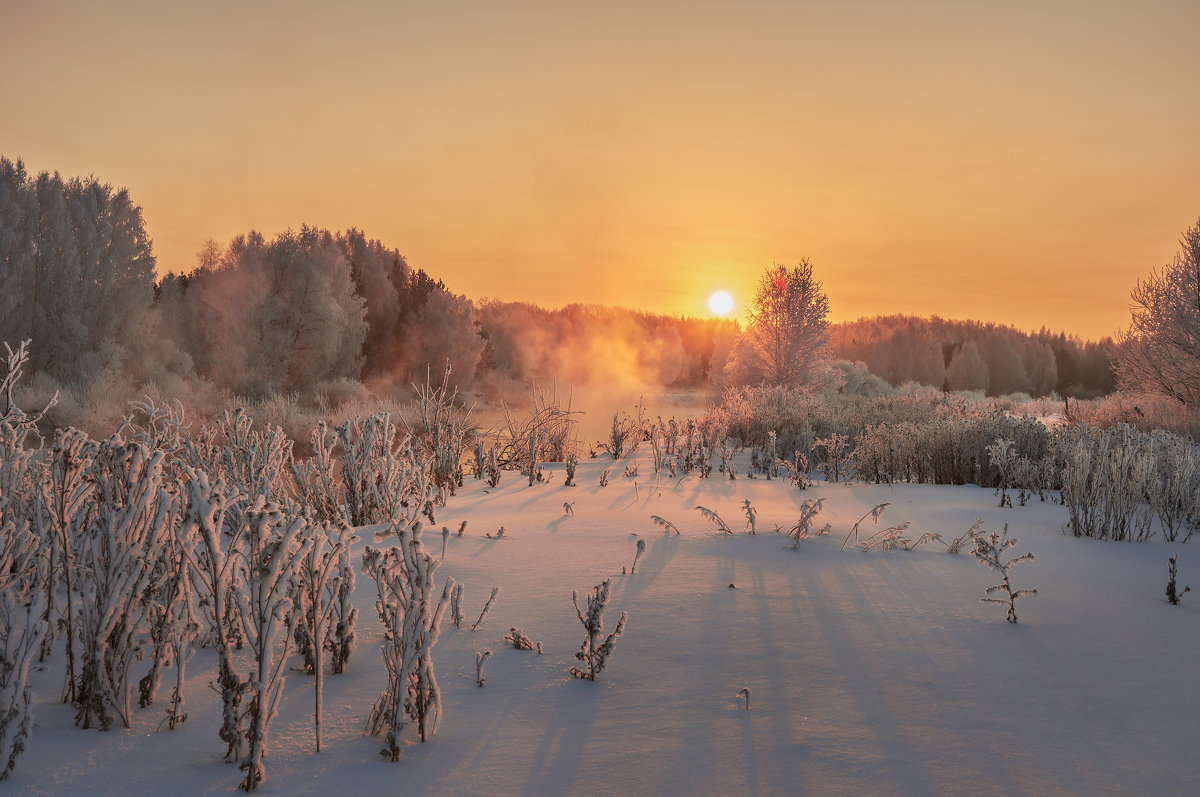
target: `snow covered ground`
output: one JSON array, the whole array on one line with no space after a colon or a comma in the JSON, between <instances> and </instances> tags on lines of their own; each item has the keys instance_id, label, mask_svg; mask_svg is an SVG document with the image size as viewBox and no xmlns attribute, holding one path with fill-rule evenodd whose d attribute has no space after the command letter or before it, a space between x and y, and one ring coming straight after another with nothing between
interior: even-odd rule
<instances>
[{"instance_id":1,"label":"snow covered ground","mask_svg":"<svg viewBox=\"0 0 1200 797\"><path fill-rule=\"evenodd\" d=\"M446 711L436 737L422 745L412 738L399 764L380 760L381 739L363 734L368 712L385 683L371 580L358 576L359 643L346 674L326 677L324 751L313 753L312 679L297 673L288 679L284 706L273 725L263 794L543 795L572 794L757 795L1175 795L1191 793L1200 781L1200 593L1172 607L1164 599L1168 556L1180 553L1180 586L1200 583L1200 559L1187 544L1101 542L1063 536L1064 508L1048 502L1000 510L990 489L819 483L802 493L783 481L691 477L654 484L645 460L639 477L623 477L624 460L602 488L599 474L613 464L605 457L582 463L573 489L552 466L552 482L532 485L509 472L496 490L471 480L437 519L454 531L467 519L464 537L451 536L441 571L463 584L466 625L473 623L494 585L502 591L480 629L446 627L433 653ZM31 676L37 695L37 728L0 795L231 793L241 779L236 766L222 762L213 652L202 649L189 664L188 721L176 731L161 728L162 706L139 710L134 730L84 731L72 726L72 708L58 704L64 669L60 656ZM912 522L911 534L961 535L977 518L1020 539L1010 555L1032 551L1037 560L1012 569L1014 585L1039 591L1017 603L1020 624L1005 623L1005 609L979 600L998 575L933 543L911 551L838 550L854 522L880 502L891 502L880 523ZM626 609L629 623L598 682L575 681L567 672L584 634L570 600L612 577L607 627ZM773 527L794 525L803 499L826 497L817 526L832 523L832 534L805 542L798 552ZM514 649L502 640L512 625L544 644L544 655ZM724 535L693 508L700 504L718 512L737 533ZM475 652L491 648L482 689L475 682ZM744 532L743 499L758 509L757 535ZM636 534L647 541L635 575L621 575L636 552ZM650 523L652 513L679 525L679 536ZM425 532L426 548L440 553L441 533ZM748 712L734 695L745 686L753 695Z\"/></svg>"}]
</instances>

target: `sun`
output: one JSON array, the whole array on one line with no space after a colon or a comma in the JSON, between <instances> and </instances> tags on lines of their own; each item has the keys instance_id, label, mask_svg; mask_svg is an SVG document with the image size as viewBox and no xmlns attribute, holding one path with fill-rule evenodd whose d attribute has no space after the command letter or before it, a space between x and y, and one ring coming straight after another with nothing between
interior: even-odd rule
<instances>
[{"instance_id":1,"label":"sun","mask_svg":"<svg viewBox=\"0 0 1200 797\"><path fill-rule=\"evenodd\" d=\"M725 316L733 309L734 301L730 293L726 291L717 291L711 295L708 301L708 306L711 312L718 316Z\"/></svg>"}]
</instances>

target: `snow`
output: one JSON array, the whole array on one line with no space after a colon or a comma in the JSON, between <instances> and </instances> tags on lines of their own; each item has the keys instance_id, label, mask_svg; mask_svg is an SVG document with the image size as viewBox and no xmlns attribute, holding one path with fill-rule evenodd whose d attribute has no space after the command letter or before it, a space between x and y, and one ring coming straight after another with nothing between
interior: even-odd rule
<instances>
[{"instance_id":1,"label":"snow","mask_svg":"<svg viewBox=\"0 0 1200 797\"><path fill-rule=\"evenodd\" d=\"M601 488L600 473L614 464L605 457L580 463L576 488L564 487L562 465L547 465L552 482L532 485L512 471L494 488L473 479L438 513L437 528L469 522L464 537L451 534L438 576L464 584L463 613L472 620L497 585L501 595L478 631L445 624L433 653L445 711L436 736L421 745L410 727L400 763L381 760L382 738L364 735L367 716L386 681L371 579L358 578L359 641L345 674L325 677L323 753L313 753L313 679L293 670L272 729L263 794L533 794L1178 795L1200 783L1200 690L1194 685L1200 652L1200 597L1193 591L1174 607L1164 600L1168 556L1181 553L1179 585L1200 584L1200 562L1183 543L1115 543L1064 536L1065 508L1049 502L1000 509L991 490L963 487L818 483L802 492L783 480L691 476L654 485L649 452L641 452L639 478L623 477L624 460ZM65 667L61 653L32 671L38 725L0 795L232 793L243 775L222 760L219 695L208 687L216 672L216 654L204 648L188 663L187 722L172 732L163 725L165 702L135 712L132 730L84 731L73 727L73 709L58 702ZM1019 539L1012 556L1032 551L1037 559L1012 571L1014 587L1039 590L1018 603L1019 625L1006 623L1003 608L980 601L996 574L933 543L911 551L838 550L854 522L882 502L891 502L876 529L911 521L910 538L929 531L956 537L982 516L985 527ZM629 620L602 675L593 684L568 674L584 634L570 599L612 578L605 631L627 610ZM832 534L805 540L797 552L775 526L794 526L804 498L826 498L814 528L832 523ZM515 649L503 639L513 625L544 645L544 655ZM699 504L717 512L736 533L725 535L693 508ZM490 648L485 687L476 686L475 653ZM757 535L744 532L744 499L757 511ZM635 575L621 575L634 562L639 537L647 542ZM653 513L679 526L678 536L650 522ZM359 533L355 562L379 526ZM736 694L745 687L754 695L749 712Z\"/></svg>"}]
</instances>

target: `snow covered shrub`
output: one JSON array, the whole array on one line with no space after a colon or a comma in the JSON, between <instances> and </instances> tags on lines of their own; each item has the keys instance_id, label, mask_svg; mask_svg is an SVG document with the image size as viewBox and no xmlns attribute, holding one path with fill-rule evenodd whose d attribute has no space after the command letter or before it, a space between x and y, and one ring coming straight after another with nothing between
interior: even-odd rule
<instances>
[{"instance_id":1,"label":"snow covered shrub","mask_svg":"<svg viewBox=\"0 0 1200 797\"><path fill-rule=\"evenodd\" d=\"M412 520L423 514L433 516L433 490L429 478L429 466L414 450L411 437L397 438L397 431L388 413L380 413L364 419L356 417L337 429L344 447L343 480L350 523L354 526L368 525L391 521L395 512L400 511Z\"/></svg>"},{"instance_id":2,"label":"snow covered shrub","mask_svg":"<svg viewBox=\"0 0 1200 797\"><path fill-rule=\"evenodd\" d=\"M794 540L792 550L799 550L801 543L810 538L812 529L817 515L822 509L824 498L818 499L805 499L801 507L801 514L797 524L788 531L788 537ZM827 524L825 531L829 528Z\"/></svg>"},{"instance_id":3,"label":"snow covered shrub","mask_svg":"<svg viewBox=\"0 0 1200 797\"><path fill-rule=\"evenodd\" d=\"M158 560L153 565L154 575L143 599L146 605L151 669L139 682L139 708L151 705L157 697L164 668L174 665L175 681L165 721L172 730L185 720L183 688L187 661L191 658L193 644L200 630L188 561L193 558L199 539L195 525L182 520L170 523L169 532L160 547ZM172 510L178 515L183 507L177 503Z\"/></svg>"},{"instance_id":4,"label":"snow covered shrub","mask_svg":"<svg viewBox=\"0 0 1200 797\"><path fill-rule=\"evenodd\" d=\"M215 428L205 426L186 444L187 458L190 464L203 470L213 478L222 477L226 482L239 486L245 505L256 496L262 496L275 503L281 503L289 496L289 486L286 481L292 456L292 442L280 427L267 424L262 431L253 429L253 419L244 407L225 412ZM237 524L244 505L235 507L230 519Z\"/></svg>"},{"instance_id":5,"label":"snow covered shrub","mask_svg":"<svg viewBox=\"0 0 1200 797\"><path fill-rule=\"evenodd\" d=\"M331 650L338 665L334 671L341 673L353 645L355 610L351 605L349 618L338 617L344 612L353 588L354 574L349 561L350 546L358 539L344 522L335 525L324 521L318 524L310 524L302 531L309 548L300 559L293 585L293 635L304 661L305 672L315 676L314 734L317 753L321 751L321 725L324 678L324 653Z\"/></svg>"},{"instance_id":6,"label":"snow covered shrub","mask_svg":"<svg viewBox=\"0 0 1200 797\"><path fill-rule=\"evenodd\" d=\"M527 650L534 651L541 655L542 651L542 643L533 641L520 629L516 627L510 627L510 632L503 638L508 642L517 650Z\"/></svg>"},{"instance_id":7,"label":"snow covered shrub","mask_svg":"<svg viewBox=\"0 0 1200 797\"><path fill-rule=\"evenodd\" d=\"M115 437L100 444L87 477L95 484L94 502L76 518L72 535L77 549L75 561L78 576L76 584L80 599L78 627L82 668L76 686L76 723L87 729L95 722L101 729L108 729L113 721L110 708L127 729L132 723L131 688L134 681L130 667L145 651L148 607L142 596L151 588L162 547L167 544L177 512L172 496L162 486L162 453Z\"/></svg>"},{"instance_id":8,"label":"snow covered shrub","mask_svg":"<svg viewBox=\"0 0 1200 797\"><path fill-rule=\"evenodd\" d=\"M1146 541L1153 533L1154 511L1146 501L1158 472L1155 456L1144 444L1144 435L1131 427L1123 426L1098 430L1081 427L1069 429L1061 439L1061 497L1069 512L1069 528L1074 535L1121 541Z\"/></svg>"},{"instance_id":9,"label":"snow covered shrub","mask_svg":"<svg viewBox=\"0 0 1200 797\"><path fill-rule=\"evenodd\" d=\"M297 500L311 511L317 521L335 522L348 519L345 500L345 492L338 474L338 464L332 452L338 441L338 436L322 419L310 435L311 454L306 460L294 461L289 464Z\"/></svg>"},{"instance_id":10,"label":"snow covered shrub","mask_svg":"<svg viewBox=\"0 0 1200 797\"><path fill-rule=\"evenodd\" d=\"M25 340L20 343L15 351L5 342L5 356L3 360L3 371L0 375L0 448L18 448L23 446L29 433L39 437L37 430L37 424L58 401L58 391L54 393L41 409L31 414L25 412L15 402L14 391L29 357L28 347L31 341Z\"/></svg>"},{"instance_id":11,"label":"snow covered shrub","mask_svg":"<svg viewBox=\"0 0 1200 797\"><path fill-rule=\"evenodd\" d=\"M1171 605L1178 605L1182 595L1190 591L1190 587L1184 587L1181 593L1177 591L1177 556L1171 556L1168 561L1168 571L1169 579L1166 588L1166 598Z\"/></svg>"},{"instance_id":12,"label":"snow covered shrub","mask_svg":"<svg viewBox=\"0 0 1200 797\"><path fill-rule=\"evenodd\" d=\"M537 453L532 457L540 462L562 462L578 449L577 429L580 412L572 409L569 396L564 406L558 397L556 389L547 390L534 386L531 410L524 416L515 416L505 401L501 403L502 421L484 435L496 450L498 467L526 471L530 454L528 443L531 432L537 432Z\"/></svg>"},{"instance_id":13,"label":"snow covered shrub","mask_svg":"<svg viewBox=\"0 0 1200 797\"><path fill-rule=\"evenodd\" d=\"M78 637L78 550L76 530L81 526L80 516L93 502L95 483L89 474L99 446L80 430L69 428L57 432L51 452L46 478L42 479L34 496L36 510L32 515L44 553L46 610L49 627L46 638L52 640L58 628L64 633L67 669L63 702L74 702L76 698Z\"/></svg>"},{"instance_id":14,"label":"snow covered shrub","mask_svg":"<svg viewBox=\"0 0 1200 797\"><path fill-rule=\"evenodd\" d=\"M850 438L835 432L824 438L820 438L814 441L814 451L821 448L824 452L817 462L817 468L825 477L827 481L838 482L851 466L853 455Z\"/></svg>"},{"instance_id":15,"label":"snow covered shrub","mask_svg":"<svg viewBox=\"0 0 1200 797\"><path fill-rule=\"evenodd\" d=\"M221 476L212 481L205 472L184 466L186 480L183 491L186 500L183 521L195 528L200 541L194 553L185 548L184 552L189 558L189 571L210 644L218 656L218 673L214 687L222 697L222 723L218 735L227 744L226 761L242 761L243 739L239 729L239 709L246 686L236 672L233 658L236 640L231 618L240 626L241 620L237 619L238 603L232 596L240 588L237 573L243 557L241 537L243 526L239 522L227 546L223 546L224 532L232 509L244 499L236 485L228 484Z\"/></svg>"},{"instance_id":16,"label":"snow covered shrub","mask_svg":"<svg viewBox=\"0 0 1200 797\"><path fill-rule=\"evenodd\" d=\"M565 467L565 486L571 487L575 486L574 480L579 461L578 454L572 453L567 456Z\"/></svg>"},{"instance_id":17,"label":"snow covered shrub","mask_svg":"<svg viewBox=\"0 0 1200 797\"><path fill-rule=\"evenodd\" d=\"M0 780L6 779L12 772L18 757L25 749L34 725L32 690L28 683L28 671L48 625L45 616L46 596L36 583L39 540L25 522L19 526L12 520L0 522Z\"/></svg>"},{"instance_id":18,"label":"snow covered shrub","mask_svg":"<svg viewBox=\"0 0 1200 797\"><path fill-rule=\"evenodd\" d=\"M870 517L873 524L877 525L879 519L883 513L891 504L890 502L885 502L875 506L855 523L844 541L840 550L844 550L850 539L853 535L856 545L859 545L859 537L861 524Z\"/></svg>"},{"instance_id":19,"label":"snow covered shrub","mask_svg":"<svg viewBox=\"0 0 1200 797\"><path fill-rule=\"evenodd\" d=\"M579 650L575 654L575 658L583 663L583 667L570 666L570 674L576 678L594 681L603 670L614 649L616 639L623 633L628 613L623 611L613 632L605 636L604 632L603 617L609 598L611 578L594 587L591 594L587 596L587 613L579 608L577 592L572 591L572 600L579 620L587 633Z\"/></svg>"},{"instance_id":20,"label":"snow covered shrub","mask_svg":"<svg viewBox=\"0 0 1200 797\"><path fill-rule=\"evenodd\" d=\"M648 424L644 405L640 400L635 409L636 415L631 416L628 412L623 411L613 416L613 420L608 440L600 445L612 456L613 461L621 459L624 455L634 453L641 444L645 430Z\"/></svg>"},{"instance_id":21,"label":"snow covered shrub","mask_svg":"<svg viewBox=\"0 0 1200 797\"><path fill-rule=\"evenodd\" d=\"M751 504L750 499L745 499L743 503L743 512L747 520L747 527L752 535L756 533L756 525L757 511Z\"/></svg>"},{"instance_id":22,"label":"snow covered shrub","mask_svg":"<svg viewBox=\"0 0 1200 797\"><path fill-rule=\"evenodd\" d=\"M456 403L458 396L457 389L450 390L449 380L452 368L448 362L440 385L434 388L427 374L426 384L417 387L417 399L415 403L416 418L408 424L408 431L419 443L430 464L430 471L434 487L439 493L443 506L447 496L452 495L463 482L464 474L462 465L471 427L470 410L460 408Z\"/></svg>"},{"instance_id":23,"label":"snow covered shrub","mask_svg":"<svg viewBox=\"0 0 1200 797\"><path fill-rule=\"evenodd\" d=\"M1014 589L1011 584L1009 573L1011 567L1022 562L1035 560L1034 554L1028 552L1007 561L1002 560L1003 552L1019 543L1016 538L1007 538L1007 524L1003 532L977 536L973 552L979 566L985 566L1000 573L1003 579L1001 583L987 588L986 595L980 601L993 603L1007 607L1007 621L1015 625L1018 621L1015 609L1015 601L1023 596L1036 594L1037 589Z\"/></svg>"},{"instance_id":24,"label":"snow covered shrub","mask_svg":"<svg viewBox=\"0 0 1200 797\"><path fill-rule=\"evenodd\" d=\"M243 555L240 565L242 584L233 593L237 599L248 645L253 656L253 668L246 686L245 726L242 730L246 745L246 754L238 767L247 774L239 786L246 791L254 791L264 780L269 731L282 697L290 639L286 625L293 610L291 583L295 574L314 543L314 535L302 535L308 523L303 517L290 517L259 494L244 516L243 527L238 536L244 542Z\"/></svg>"},{"instance_id":25,"label":"snow covered shrub","mask_svg":"<svg viewBox=\"0 0 1200 797\"><path fill-rule=\"evenodd\" d=\"M1200 518L1200 449L1196 444L1186 438L1161 430L1154 430L1149 435L1146 443L1154 455L1157 466L1157 477L1152 479L1148 486L1148 500L1159 522L1164 539L1169 542L1176 542L1187 526L1195 527ZM1192 535L1190 529L1182 539L1186 540Z\"/></svg>"},{"instance_id":26,"label":"snow covered shrub","mask_svg":"<svg viewBox=\"0 0 1200 797\"><path fill-rule=\"evenodd\" d=\"M799 451L794 451L793 461L777 460L776 465L785 472L788 479L798 490L803 490L813 485L809 476L809 467L807 457Z\"/></svg>"},{"instance_id":27,"label":"snow covered shrub","mask_svg":"<svg viewBox=\"0 0 1200 797\"><path fill-rule=\"evenodd\" d=\"M375 580L377 592L376 608L384 628L384 640L381 650L387 671L387 687L372 707L367 725L373 734L385 732L385 746L380 754L394 763L400 756L400 735L408 721L415 721L421 741L425 741L435 733L442 713L441 697L434 671L432 651L440 632L442 617L455 585L453 579L447 578L439 599L435 600L437 560L425 551L420 538L420 522L395 529L401 544L384 551L368 547L363 556L364 569Z\"/></svg>"},{"instance_id":28,"label":"snow covered shrub","mask_svg":"<svg viewBox=\"0 0 1200 797\"><path fill-rule=\"evenodd\" d=\"M170 460L182 452L189 437L189 425L183 405L177 400L159 405L148 395L130 403L130 411L123 416L117 434L126 439L164 452Z\"/></svg>"}]
</instances>

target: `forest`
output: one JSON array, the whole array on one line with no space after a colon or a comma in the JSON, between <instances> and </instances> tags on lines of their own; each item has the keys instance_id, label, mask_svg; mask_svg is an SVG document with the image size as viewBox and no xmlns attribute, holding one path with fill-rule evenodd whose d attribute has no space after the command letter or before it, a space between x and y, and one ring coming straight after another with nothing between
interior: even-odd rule
<instances>
[{"instance_id":1,"label":"forest","mask_svg":"<svg viewBox=\"0 0 1200 797\"><path fill-rule=\"evenodd\" d=\"M736 383L726 366L742 326L737 321L670 316L616 307L576 304L550 310L527 303L465 297L405 259L401 252L359 230L332 231L304 225L269 238L252 230L224 244L209 240L189 272L160 274L140 210L127 189L116 189L96 179L27 172L21 160L0 159L0 341L31 341L26 380L16 400L38 407L57 392L58 401L45 418L47 428L73 426L97 433L114 427L132 401L146 395L160 402L177 398L195 414L212 417L239 403L261 408L278 424L289 414L340 412L346 415L380 401L408 401L416 384L439 381L448 366L453 390L491 407L528 392L529 386L555 384L574 391L597 385L630 396L667 392L715 395ZM1091 342L1043 329L1035 335L993 324L895 316L828 325L840 392L883 394L908 383L983 394L1094 398L1113 392L1112 341ZM293 422L292 435L304 440L308 430Z\"/></svg>"}]
</instances>

